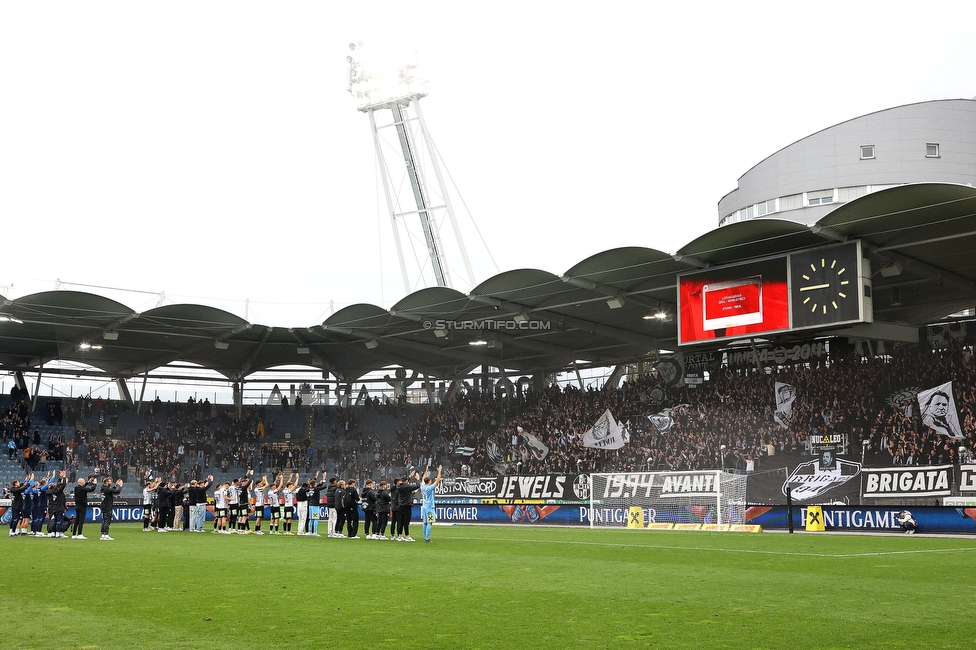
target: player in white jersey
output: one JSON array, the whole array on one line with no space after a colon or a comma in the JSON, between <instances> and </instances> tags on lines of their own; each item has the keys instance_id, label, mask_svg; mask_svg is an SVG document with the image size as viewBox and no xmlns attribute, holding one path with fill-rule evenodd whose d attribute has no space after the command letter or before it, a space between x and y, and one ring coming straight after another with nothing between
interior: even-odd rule
<instances>
[{"instance_id":1,"label":"player in white jersey","mask_svg":"<svg viewBox=\"0 0 976 650\"><path fill-rule=\"evenodd\" d=\"M227 488L228 516L228 532L236 532L239 504L240 491L239 486L239 479L235 479Z\"/></svg>"},{"instance_id":2,"label":"player in white jersey","mask_svg":"<svg viewBox=\"0 0 976 650\"><path fill-rule=\"evenodd\" d=\"M222 534L230 534L226 529L228 510L228 493L230 486L230 482L226 482L216 488L214 496L215 502L215 510L214 514L217 529L215 532Z\"/></svg>"},{"instance_id":3,"label":"player in white jersey","mask_svg":"<svg viewBox=\"0 0 976 650\"><path fill-rule=\"evenodd\" d=\"M288 482L282 492L282 504L284 523L284 535L294 535L291 531L292 522L294 515L296 502L295 493L299 474L290 474Z\"/></svg>"},{"instance_id":4,"label":"player in white jersey","mask_svg":"<svg viewBox=\"0 0 976 650\"><path fill-rule=\"evenodd\" d=\"M263 535L261 528L261 522L263 518L263 513L266 502L266 493L268 489L268 484L267 477L263 476L261 481L257 482L252 489L252 495L255 520L255 535Z\"/></svg>"},{"instance_id":5,"label":"player in white jersey","mask_svg":"<svg viewBox=\"0 0 976 650\"><path fill-rule=\"evenodd\" d=\"M270 512L269 534L274 535L279 534L278 526L281 513L280 500L280 496L283 480L283 476L279 475L275 482L267 488L266 496Z\"/></svg>"},{"instance_id":6,"label":"player in white jersey","mask_svg":"<svg viewBox=\"0 0 976 650\"><path fill-rule=\"evenodd\" d=\"M155 482L148 479L142 494L143 520L143 530L147 532L152 531L151 521L153 514L156 491L160 485L162 480L161 478L157 478Z\"/></svg>"}]
</instances>

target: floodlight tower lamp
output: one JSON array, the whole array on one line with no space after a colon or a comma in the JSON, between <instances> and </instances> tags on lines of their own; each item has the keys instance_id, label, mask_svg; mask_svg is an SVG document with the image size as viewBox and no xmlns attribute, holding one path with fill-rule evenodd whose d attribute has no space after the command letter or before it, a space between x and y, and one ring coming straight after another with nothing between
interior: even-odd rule
<instances>
[{"instance_id":1,"label":"floodlight tower lamp","mask_svg":"<svg viewBox=\"0 0 976 650\"><path fill-rule=\"evenodd\" d=\"M446 257L435 218L437 214L446 214L450 220L471 286L475 286L474 275L454 216L453 209L418 101L427 95L425 80L416 76L416 53L402 49L380 48L360 42L349 45L352 52L346 59L349 65L348 91L356 98L358 110L369 115L374 137L375 150L391 219L405 291L410 292L412 283L407 273L403 243L399 231L400 223L407 227L406 216L416 214L419 219L436 286L452 287ZM379 128L395 127L402 157L403 173L409 178L411 191L416 209L412 211L394 192L396 175L390 170L379 135ZM380 110L390 110L393 122L378 125L375 115ZM429 184L423 175L429 161L437 185ZM431 196L443 197L443 205L433 205ZM420 277L427 274L421 269Z\"/></svg>"}]
</instances>

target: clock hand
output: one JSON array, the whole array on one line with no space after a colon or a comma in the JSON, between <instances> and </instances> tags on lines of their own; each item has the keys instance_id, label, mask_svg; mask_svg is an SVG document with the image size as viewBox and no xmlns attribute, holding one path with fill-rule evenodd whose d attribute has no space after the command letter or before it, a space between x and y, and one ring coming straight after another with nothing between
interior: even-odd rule
<instances>
[{"instance_id":1,"label":"clock hand","mask_svg":"<svg viewBox=\"0 0 976 650\"><path fill-rule=\"evenodd\" d=\"M824 284L814 285L810 286L800 287L799 291L807 291L821 289L830 287L829 282Z\"/></svg>"}]
</instances>

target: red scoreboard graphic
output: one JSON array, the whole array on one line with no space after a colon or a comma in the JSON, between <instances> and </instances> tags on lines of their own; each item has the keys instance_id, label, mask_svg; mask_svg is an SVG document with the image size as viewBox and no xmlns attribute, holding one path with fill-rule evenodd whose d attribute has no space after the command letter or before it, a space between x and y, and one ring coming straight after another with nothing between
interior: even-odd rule
<instances>
[{"instance_id":1,"label":"red scoreboard graphic","mask_svg":"<svg viewBox=\"0 0 976 650\"><path fill-rule=\"evenodd\" d=\"M679 344L685 344L788 330L790 325L786 256L740 265L692 273L679 277Z\"/></svg>"}]
</instances>

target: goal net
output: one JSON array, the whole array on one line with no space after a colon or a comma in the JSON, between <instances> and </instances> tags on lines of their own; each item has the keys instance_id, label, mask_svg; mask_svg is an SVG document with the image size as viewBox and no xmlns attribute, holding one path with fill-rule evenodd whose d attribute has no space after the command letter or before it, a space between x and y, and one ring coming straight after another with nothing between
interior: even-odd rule
<instances>
[{"instance_id":1,"label":"goal net","mask_svg":"<svg viewBox=\"0 0 976 650\"><path fill-rule=\"evenodd\" d=\"M590 527L662 528L725 530L745 523L746 477L719 471L689 471L685 472L660 472L591 474L589 518Z\"/></svg>"}]
</instances>

